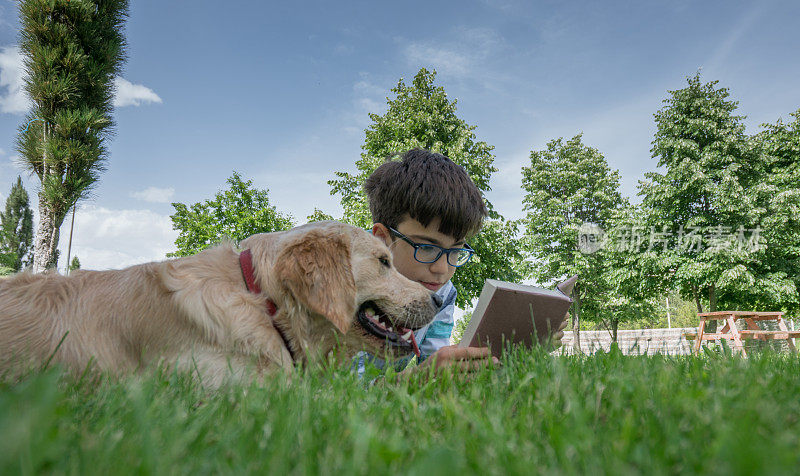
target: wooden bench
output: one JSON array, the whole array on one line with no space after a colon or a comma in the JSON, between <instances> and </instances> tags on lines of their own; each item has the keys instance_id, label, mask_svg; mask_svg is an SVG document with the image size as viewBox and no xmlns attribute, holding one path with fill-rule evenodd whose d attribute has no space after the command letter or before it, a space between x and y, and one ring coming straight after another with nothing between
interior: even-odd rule
<instances>
[{"instance_id":1,"label":"wooden bench","mask_svg":"<svg viewBox=\"0 0 800 476\"><path fill-rule=\"evenodd\" d=\"M746 357L747 354L742 341L746 339L771 340L786 340L789 348L792 352L796 352L796 348L792 339L800 336L800 331L790 331L786 325L782 312L729 311L719 311L706 313L697 313L700 318L697 334L689 338L689 332L683 335L688 339L694 339L693 349L695 354L699 353L701 347L704 342L726 339L733 343L732 348ZM720 331L712 333L705 333L705 327L707 322L712 320L721 321L725 323ZM758 326L757 321L776 321L778 326L779 330L763 330ZM735 322L740 319L744 319L747 329L739 331Z\"/></svg>"}]
</instances>

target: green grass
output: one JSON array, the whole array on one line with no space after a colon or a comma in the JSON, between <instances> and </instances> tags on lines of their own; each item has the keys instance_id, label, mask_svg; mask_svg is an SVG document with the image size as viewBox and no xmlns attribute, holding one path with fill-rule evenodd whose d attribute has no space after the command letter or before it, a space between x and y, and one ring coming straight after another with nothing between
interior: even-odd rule
<instances>
[{"instance_id":1,"label":"green grass","mask_svg":"<svg viewBox=\"0 0 800 476\"><path fill-rule=\"evenodd\" d=\"M145 376L80 380L52 370L34 374L17 383L0 383L0 474L66 473L73 474L206 474L210 473L313 474L571 474L661 474L692 473L729 474L796 474L800 457L800 360L795 356L766 354L746 360L727 356L679 357L625 357L617 353L580 357L555 357L536 351L514 353L500 369L481 371L468 382L448 374L435 379L384 380L367 387L344 369L312 370L290 380L276 377L263 383L205 391L187 375L154 371Z\"/></svg>"}]
</instances>

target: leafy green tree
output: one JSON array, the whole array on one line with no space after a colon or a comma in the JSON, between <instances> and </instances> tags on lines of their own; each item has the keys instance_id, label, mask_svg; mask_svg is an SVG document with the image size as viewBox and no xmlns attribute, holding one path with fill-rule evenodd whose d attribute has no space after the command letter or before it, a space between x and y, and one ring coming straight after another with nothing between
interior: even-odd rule
<instances>
[{"instance_id":1,"label":"leafy green tree","mask_svg":"<svg viewBox=\"0 0 800 476\"><path fill-rule=\"evenodd\" d=\"M500 217L496 219L489 219L485 221L481 232L469 240L469 244L474 248L476 252L471 263L460 268L453 277L453 282L459 292L456 302L457 307L465 308L470 307L473 300L479 296L486 279L495 279L512 282L519 282L531 273L530 264L525 260L519 238L519 221L508 221Z\"/></svg>"},{"instance_id":2,"label":"leafy green tree","mask_svg":"<svg viewBox=\"0 0 800 476\"><path fill-rule=\"evenodd\" d=\"M584 145L580 134L565 142L560 138L550 141L545 150L531 152L529 166L522 168L524 197L523 207L527 214L523 221L525 227L523 239L534 263L534 276L541 282L559 280L578 273L580 278L573 292L574 303L571 309L575 336L575 347L579 348L580 321L584 312L591 321L602 319L601 298L609 293L607 280L604 274L607 264L606 254L602 249L583 253L578 245L579 233L586 226L608 231L614 212L624 204L619 191L619 171L611 170L602 154L596 149Z\"/></svg>"},{"instance_id":3,"label":"leafy green tree","mask_svg":"<svg viewBox=\"0 0 800 476\"><path fill-rule=\"evenodd\" d=\"M436 72L421 68L409 86L400 78L396 87L391 90L396 96L393 100L387 98L388 110L383 116L373 113L368 114L373 123L365 131L366 137L362 150L361 159L356 162L357 173L335 172L339 179L328 181L332 188L331 194L340 194L344 213L344 220L359 227L368 228L372 224L367 201L362 186L367 177L389 157L400 154L417 147L443 154L458 164L463 166L478 188L483 191L491 190L489 185L490 175L498 170L493 166L494 157L490 152L495 148L482 141L476 141L475 126L470 126L456 115L457 100L449 100L443 87L434 85Z\"/></svg>"},{"instance_id":4,"label":"leafy green tree","mask_svg":"<svg viewBox=\"0 0 800 476\"><path fill-rule=\"evenodd\" d=\"M474 132L477 126L470 126L456 115L456 100L449 101L443 87L434 85L436 73L422 67L409 86L401 79L392 91L396 97L387 100L388 107L385 115L369 114L372 124L366 129L361 158L356 164L357 173L336 172L337 179L329 181L332 195L340 195L344 212L343 221L362 228L370 228L372 223L367 200L362 186L366 178L388 158L417 147L443 154L464 168L481 192L489 191L490 175L497 170L493 165L492 147L483 141L478 141ZM491 216L480 233L468 241L476 251L478 259L458 271L452 281L459 291L456 305L467 308L478 295L486 278L518 281L528 272L516 240L516 224L508 222L493 210L492 204L486 201Z\"/></svg>"},{"instance_id":5,"label":"leafy green tree","mask_svg":"<svg viewBox=\"0 0 800 476\"><path fill-rule=\"evenodd\" d=\"M176 241L177 251L167 255L171 257L188 256L226 240L240 241L253 234L286 230L294 226L291 217L278 212L275 206L269 204L268 190L254 189L251 181L243 181L238 173L234 172L227 182L231 188L215 194L215 198L187 206L182 203L171 203L176 212L171 216L174 229L180 231Z\"/></svg>"},{"instance_id":6,"label":"leafy green tree","mask_svg":"<svg viewBox=\"0 0 800 476\"><path fill-rule=\"evenodd\" d=\"M717 86L717 81L702 84L699 74L689 78L687 87L670 92L663 108L655 114L657 128L651 152L665 172L649 172L639 186L645 223L645 233L659 237L658 246L645 251L640 260L640 268L650 285L666 292L673 288L679 290L682 296L695 301L700 313L706 296L710 312L717 310L719 306L752 308L755 304L749 299L757 288L780 292L787 291L788 280L778 274L767 275L754 273L765 258L766 247L756 239L764 212L759 200L765 178L764 157L744 133L743 116L734 115L738 104L730 99L728 90ZM753 240L752 246L741 244Z\"/></svg>"},{"instance_id":7,"label":"leafy green tree","mask_svg":"<svg viewBox=\"0 0 800 476\"><path fill-rule=\"evenodd\" d=\"M797 311L800 306L798 295L800 288L800 109L790 115L795 119L786 124L780 120L773 124L762 124L763 130L752 138L752 142L759 152L760 179L749 190L755 197L763 246L743 274L747 284L731 296L725 295L724 300L746 300L764 308Z\"/></svg>"},{"instance_id":8,"label":"leafy green tree","mask_svg":"<svg viewBox=\"0 0 800 476\"><path fill-rule=\"evenodd\" d=\"M19 132L15 145L27 169L38 177L41 183L39 195L39 223L35 238L34 272L57 266L59 230L68 211L77 201L87 196L97 181L107 154L106 142L111 135L112 119L113 80L120 73L125 54L125 42L122 30L128 11L128 0L71 1L67 0L22 0L19 7L21 28L20 48L25 58L25 90L34 104Z\"/></svg>"},{"instance_id":9,"label":"leafy green tree","mask_svg":"<svg viewBox=\"0 0 800 476\"><path fill-rule=\"evenodd\" d=\"M654 315L661 310L660 299L661 297L643 276L640 263L641 250L625 239L635 230L641 227L641 211L624 200L620 206L612 211L608 230L601 248L598 252L604 264L598 281L603 284L599 287L600 294L593 299L588 307L592 308L597 319L611 331L613 343L617 341L617 331L621 323L648 320L652 320Z\"/></svg>"},{"instance_id":10,"label":"leafy green tree","mask_svg":"<svg viewBox=\"0 0 800 476\"><path fill-rule=\"evenodd\" d=\"M3 249L0 249L0 276L4 276L16 272L13 268L14 265L17 260L17 254L13 252L4 251ZM4 233L2 229L0 229L0 240L4 240Z\"/></svg>"},{"instance_id":11,"label":"leafy green tree","mask_svg":"<svg viewBox=\"0 0 800 476\"><path fill-rule=\"evenodd\" d=\"M458 344L461 340L466 329L472 317L472 312L466 312L462 318L455 323L452 333L451 341L453 345Z\"/></svg>"},{"instance_id":12,"label":"leafy green tree","mask_svg":"<svg viewBox=\"0 0 800 476\"><path fill-rule=\"evenodd\" d=\"M307 223L317 222L322 221L334 220L333 216L330 215L315 207L314 211L311 215L307 216Z\"/></svg>"},{"instance_id":13,"label":"leafy green tree","mask_svg":"<svg viewBox=\"0 0 800 476\"><path fill-rule=\"evenodd\" d=\"M81 268L81 265L80 261L76 255L71 261L70 265L69 266L69 271L72 271L77 270Z\"/></svg>"},{"instance_id":14,"label":"leafy green tree","mask_svg":"<svg viewBox=\"0 0 800 476\"><path fill-rule=\"evenodd\" d=\"M18 177L17 181L12 187L5 205L5 211L0 213L0 252L6 256L5 264L14 271L19 271L24 266L29 265L31 261L28 255L32 241L33 229L33 214L30 208L28 195L22 184L21 177Z\"/></svg>"}]
</instances>

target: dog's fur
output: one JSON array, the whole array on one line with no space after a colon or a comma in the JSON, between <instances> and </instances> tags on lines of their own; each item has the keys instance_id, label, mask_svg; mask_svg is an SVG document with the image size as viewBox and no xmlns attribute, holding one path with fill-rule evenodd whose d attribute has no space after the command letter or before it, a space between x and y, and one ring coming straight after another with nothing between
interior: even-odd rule
<instances>
[{"instance_id":1,"label":"dog's fur","mask_svg":"<svg viewBox=\"0 0 800 476\"><path fill-rule=\"evenodd\" d=\"M345 358L362 349L383 357L404 354L368 332L356 322L359 305L372 300L399 326L416 329L430 322L436 310L430 291L400 275L390 264L392 255L382 242L359 228L335 222L319 222L281 232L253 235L240 243L241 249L251 249L255 278L263 292L259 296L248 291L239 265L239 254L231 244L218 246L188 257L107 271L75 271L69 278L52 273L40 275L25 273L0 281L0 373L43 364L51 357L76 373L90 367L115 373L131 371L164 361L199 373L205 384L217 386L231 375L240 376L275 368L294 368L291 356L274 325L280 326L299 361L312 362L324 359L337 344L343 344ZM270 318L265 305L267 297L277 304L277 313Z\"/></svg>"}]
</instances>

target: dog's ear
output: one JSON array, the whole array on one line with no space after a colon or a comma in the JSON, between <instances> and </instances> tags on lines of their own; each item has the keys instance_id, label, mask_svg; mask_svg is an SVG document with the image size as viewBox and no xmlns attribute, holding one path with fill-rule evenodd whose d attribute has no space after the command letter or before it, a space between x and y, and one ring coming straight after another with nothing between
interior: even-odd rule
<instances>
[{"instance_id":1,"label":"dog's ear","mask_svg":"<svg viewBox=\"0 0 800 476\"><path fill-rule=\"evenodd\" d=\"M301 239L288 245L279 255L275 263L276 273L283 287L297 299L313 312L325 316L341 333L346 333L352 322L356 311L355 298L356 290L350 262L350 242L341 235L330 235L314 230L304 235Z\"/></svg>"}]
</instances>

